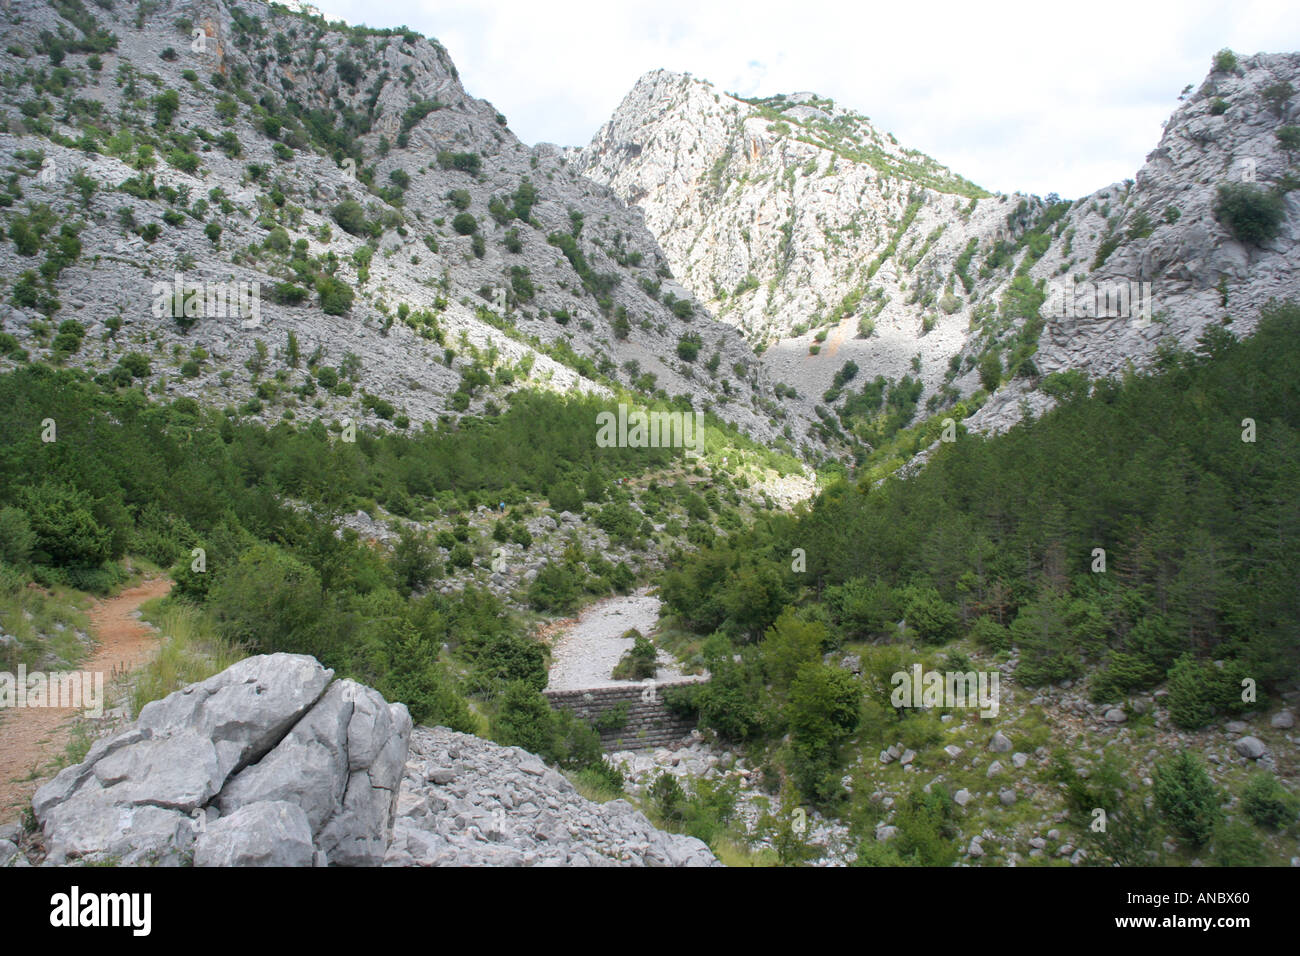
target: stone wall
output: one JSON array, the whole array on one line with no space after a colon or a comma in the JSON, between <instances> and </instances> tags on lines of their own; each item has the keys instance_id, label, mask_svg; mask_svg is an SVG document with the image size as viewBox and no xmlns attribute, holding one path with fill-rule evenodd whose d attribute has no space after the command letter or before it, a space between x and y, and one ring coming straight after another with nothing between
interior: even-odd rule
<instances>
[{"instance_id":1,"label":"stone wall","mask_svg":"<svg viewBox=\"0 0 1300 956\"><path fill-rule=\"evenodd\" d=\"M602 747L608 752L620 750L642 750L675 745L687 737L697 724L693 717L681 717L671 712L664 702L663 694L665 690L701 683L697 678L658 683L651 687L637 683L613 685L583 690L545 691L546 696L553 706L563 708L594 725L599 716L623 704L627 705L627 720L621 728L600 731Z\"/></svg>"}]
</instances>

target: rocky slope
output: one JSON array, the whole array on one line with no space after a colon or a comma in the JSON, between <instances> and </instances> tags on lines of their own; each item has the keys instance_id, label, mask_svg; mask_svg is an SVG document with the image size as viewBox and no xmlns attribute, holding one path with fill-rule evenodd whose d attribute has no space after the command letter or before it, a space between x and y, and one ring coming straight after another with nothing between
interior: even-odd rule
<instances>
[{"instance_id":1,"label":"rocky slope","mask_svg":"<svg viewBox=\"0 0 1300 956\"><path fill-rule=\"evenodd\" d=\"M481 739L440 728L418 728L413 737L387 865L616 866L718 866L718 862L701 840L657 830L641 812L622 799L596 804L579 795L567 779L534 756L517 748L504 748Z\"/></svg>"},{"instance_id":2,"label":"rocky slope","mask_svg":"<svg viewBox=\"0 0 1300 956\"><path fill-rule=\"evenodd\" d=\"M1164 135L1132 182L1113 184L1075 202L1058 225L1062 237L1027 271L1035 280L1104 283L1151 282L1151 318L1053 314L1049 304L1040 309L1046 323L1033 361L1039 375L1075 368L1091 377L1112 376L1150 364L1162 342L1190 349L1209 327L1222 324L1238 337L1252 332L1267 301L1300 298L1300 194L1294 191L1297 181L1295 129L1300 119L1300 54L1261 54L1242 59L1231 69L1214 69L1166 122ZM1245 183L1281 196L1282 214L1275 237L1262 241L1243 240L1216 213L1220 186ZM1035 377L1025 376L1000 392L970 420L973 427L999 430L1019 419L1020 400L1027 398L1033 409L1048 407L1051 401L1035 390ZM966 356L981 346L978 339L967 346Z\"/></svg>"},{"instance_id":3,"label":"rocky slope","mask_svg":"<svg viewBox=\"0 0 1300 956\"><path fill-rule=\"evenodd\" d=\"M1282 131L1296 123L1300 56L1260 54L1215 70L1170 118L1160 144L1132 183L1112 185L1069 205L1024 194L991 196L923 155L903 148L860 115L808 92L745 102L701 80L660 70L644 75L589 145L572 153L582 172L640 208L674 271L718 316L760 346L769 381L791 384L799 394L786 404L809 412L848 359L868 377L920 375L933 412L981 389L980 362L997 358L984 385L1003 384L1001 392L972 418L973 427L998 430L1019 419L1023 398L1040 410L1052 401L1036 388L1043 374L1072 367L1096 377L1146 363L1164 337L1189 346L1208 324L1230 315L1236 332L1249 332L1264 301L1297 294L1296 194L1290 192L1295 144ZM1050 281L1152 282L1153 323L1051 315L1042 301L1024 303L1012 281L1025 272L1045 295ZM1213 214L1218 186L1246 176L1283 193L1286 215L1276 239L1243 244ZM859 338L863 320L875 330Z\"/></svg>"},{"instance_id":4,"label":"rocky slope","mask_svg":"<svg viewBox=\"0 0 1300 956\"><path fill-rule=\"evenodd\" d=\"M616 383L645 395L689 395L696 408L716 410L766 442L779 438L775 422L760 406L755 356L741 338L711 321L672 276L655 240L609 190L577 175L556 149L524 147L491 104L468 95L443 47L411 32L356 29L253 2L171 2L103 7L70 0L49 4L17 0L0 11L7 43L0 53L0 153L5 183L0 216L10 241L0 244L6 363L26 353L145 383L160 396L190 396L270 421L301 416L400 424L483 412L522 384L566 390L603 390ZM167 288L188 285L260 284L258 306L229 316L211 300L198 315L171 316ZM677 358L682 337L698 343L699 358ZM149 366L116 364L131 351L143 354ZM800 442L807 425L794 420L789 435Z\"/></svg>"}]
</instances>

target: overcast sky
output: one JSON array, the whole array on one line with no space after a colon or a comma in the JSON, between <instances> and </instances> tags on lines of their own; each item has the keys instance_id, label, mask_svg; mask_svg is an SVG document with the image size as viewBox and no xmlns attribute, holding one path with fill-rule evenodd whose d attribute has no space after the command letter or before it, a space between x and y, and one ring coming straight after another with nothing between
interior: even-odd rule
<instances>
[{"instance_id":1,"label":"overcast sky","mask_svg":"<svg viewBox=\"0 0 1300 956\"><path fill-rule=\"evenodd\" d=\"M876 125L988 189L1079 196L1134 175L1159 137L1184 85L1201 83L1213 53L1226 45L1240 53L1300 51L1300 17L1294 0L1091 0L1068 11L1050 0L950 3L898 0L887 3L822 0L719 2L712 0L368 0L317 0L326 16L374 26L408 26L446 45L470 94L489 100L508 117L510 128L526 143L586 144L642 73L659 67L685 72L746 96L811 90L870 117Z\"/></svg>"}]
</instances>

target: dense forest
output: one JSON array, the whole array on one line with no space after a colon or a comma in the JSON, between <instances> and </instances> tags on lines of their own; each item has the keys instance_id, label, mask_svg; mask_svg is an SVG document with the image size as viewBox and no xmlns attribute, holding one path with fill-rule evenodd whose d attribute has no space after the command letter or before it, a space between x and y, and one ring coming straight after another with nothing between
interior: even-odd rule
<instances>
[{"instance_id":1,"label":"dense forest","mask_svg":"<svg viewBox=\"0 0 1300 956\"><path fill-rule=\"evenodd\" d=\"M1058 408L994 438L964 434L938 446L923 471L913 477L830 486L804 513L761 520L747 532L681 557L663 579L662 596L680 626L696 634L715 679L687 705L723 738L777 746L785 734L784 765L802 794L828 808L847 798L839 783L854 735L865 752L892 742L909 715L888 705L888 674L911 666L910 648L938 650L961 639L1002 661L1016 655L1015 680L1029 688L1087 676L1093 701L1112 701L1167 682L1170 716L1181 729L1197 729L1220 715L1265 707L1269 690L1296 676L1300 646L1300 308L1272 307L1253 336L1240 342L1223 326L1210 327L1192 352L1166 348L1148 374L1091 382L1075 371L1051 376L1045 384L1059 399ZM825 652L850 648L863 654L863 673L878 693L865 695L843 669L822 662Z\"/></svg>"}]
</instances>

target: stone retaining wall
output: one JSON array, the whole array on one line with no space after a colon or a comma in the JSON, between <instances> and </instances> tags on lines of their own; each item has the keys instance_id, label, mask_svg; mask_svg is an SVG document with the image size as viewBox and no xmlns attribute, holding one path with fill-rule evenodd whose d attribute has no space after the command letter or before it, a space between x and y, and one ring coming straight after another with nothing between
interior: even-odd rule
<instances>
[{"instance_id":1,"label":"stone retaining wall","mask_svg":"<svg viewBox=\"0 0 1300 956\"><path fill-rule=\"evenodd\" d=\"M697 724L693 717L680 717L669 710L663 699L663 691L701 683L701 679L685 679L651 686L638 683L612 685L589 689L546 691L545 695L553 706L564 708L594 725L599 716L623 704L627 705L627 720L621 728L600 731L602 748L608 752L623 750L642 750L675 745L687 737Z\"/></svg>"}]
</instances>

